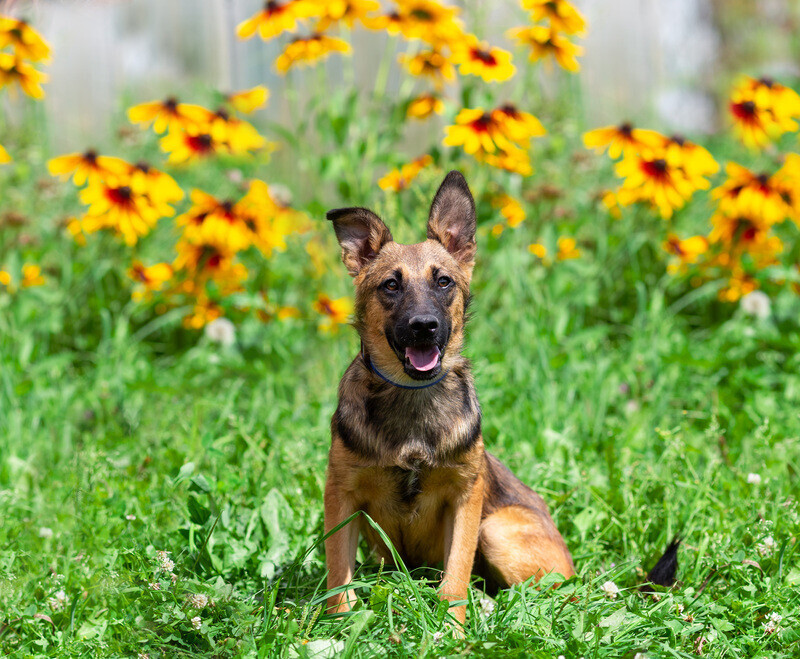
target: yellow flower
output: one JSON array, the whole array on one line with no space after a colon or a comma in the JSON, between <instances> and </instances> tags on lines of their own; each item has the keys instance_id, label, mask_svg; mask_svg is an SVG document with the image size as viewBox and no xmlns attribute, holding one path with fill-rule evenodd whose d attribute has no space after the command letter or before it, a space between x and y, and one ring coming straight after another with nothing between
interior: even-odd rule
<instances>
[{"instance_id":1,"label":"yellow flower","mask_svg":"<svg viewBox=\"0 0 800 659\"><path fill-rule=\"evenodd\" d=\"M711 194L712 198L718 200L718 209L721 213L731 215L744 215L759 219L764 223L770 225L781 221L793 212L783 195L780 185L776 185L772 177L765 173L758 175L731 161L726 167L727 180L721 185L713 190Z\"/></svg>"},{"instance_id":2,"label":"yellow flower","mask_svg":"<svg viewBox=\"0 0 800 659\"><path fill-rule=\"evenodd\" d=\"M539 243L534 243L529 245L528 250L537 257L542 260L546 259L547 255L547 248L543 244Z\"/></svg>"},{"instance_id":3,"label":"yellow flower","mask_svg":"<svg viewBox=\"0 0 800 659\"><path fill-rule=\"evenodd\" d=\"M547 132L539 120L532 114L518 110L512 103L507 103L492 111L491 115L493 120L500 126L502 131L512 140L516 142L526 142L531 138L542 136Z\"/></svg>"},{"instance_id":4,"label":"yellow flower","mask_svg":"<svg viewBox=\"0 0 800 659\"><path fill-rule=\"evenodd\" d=\"M642 150L650 150L660 148L664 143L665 137L654 131L634 128L631 123L625 122L617 126L609 126L588 131L583 136L584 145L588 148L593 149L598 153L603 153L607 147L609 158L616 159L624 154L631 155L639 154Z\"/></svg>"},{"instance_id":5,"label":"yellow flower","mask_svg":"<svg viewBox=\"0 0 800 659\"><path fill-rule=\"evenodd\" d=\"M708 251L709 244L707 238L699 235L690 237L685 239L681 239L673 233L669 233L666 240L663 244L664 250L673 255L678 257L679 261L677 265L675 264L669 266L669 271L673 273L684 268L688 265L697 263L699 257Z\"/></svg>"},{"instance_id":6,"label":"yellow flower","mask_svg":"<svg viewBox=\"0 0 800 659\"><path fill-rule=\"evenodd\" d=\"M162 134L168 130L185 129L191 127L204 127L214 119L214 113L198 105L179 103L176 98L170 97L162 101L156 101L144 103L131 107L128 111L129 120L136 124L142 124L142 128L147 128L152 122L154 131L158 134Z\"/></svg>"},{"instance_id":7,"label":"yellow flower","mask_svg":"<svg viewBox=\"0 0 800 659\"><path fill-rule=\"evenodd\" d=\"M678 165L697 189L707 189L711 184L703 177L715 174L719 169L719 165L710 153L704 148L685 139L681 136L675 135L664 139L664 147L669 157L674 158Z\"/></svg>"},{"instance_id":8,"label":"yellow flower","mask_svg":"<svg viewBox=\"0 0 800 659\"><path fill-rule=\"evenodd\" d=\"M50 60L51 51L49 46L37 31L24 21L6 16L0 16L0 49L11 46L14 50L17 57L34 62Z\"/></svg>"},{"instance_id":9,"label":"yellow flower","mask_svg":"<svg viewBox=\"0 0 800 659\"><path fill-rule=\"evenodd\" d=\"M85 233L92 233L104 228L109 228L121 234L126 244L132 246L155 226L160 216L158 212L151 204L141 187L129 177L90 180L80 194L80 200L89 207L81 223L81 227Z\"/></svg>"},{"instance_id":10,"label":"yellow flower","mask_svg":"<svg viewBox=\"0 0 800 659\"><path fill-rule=\"evenodd\" d=\"M356 20L364 21L368 13L380 9L380 3L373 0L325 0L318 2L319 8L319 20L314 29L318 33L329 29L333 25L339 22L344 22L348 27L353 28Z\"/></svg>"},{"instance_id":11,"label":"yellow flower","mask_svg":"<svg viewBox=\"0 0 800 659\"><path fill-rule=\"evenodd\" d=\"M465 108L460 111L456 118L456 124L445 128L447 134L443 142L444 146L460 146L470 155L494 153L498 151L510 151L515 148L504 134L498 121L481 108L469 109Z\"/></svg>"},{"instance_id":12,"label":"yellow flower","mask_svg":"<svg viewBox=\"0 0 800 659\"><path fill-rule=\"evenodd\" d=\"M22 268L22 280L20 284L21 288L35 287L44 285L45 281L44 277L41 276L41 270L40 266L33 264L24 264Z\"/></svg>"},{"instance_id":13,"label":"yellow flower","mask_svg":"<svg viewBox=\"0 0 800 659\"><path fill-rule=\"evenodd\" d=\"M118 177L128 174L130 166L123 160L118 158L98 155L95 151L90 149L82 153L68 154L50 159L47 164L48 170L52 176L59 176L63 180L67 180L72 175L74 184L79 187L92 180L97 179L103 180L110 177Z\"/></svg>"},{"instance_id":14,"label":"yellow flower","mask_svg":"<svg viewBox=\"0 0 800 659\"><path fill-rule=\"evenodd\" d=\"M438 48L447 45L451 45L464 38L464 33L457 19L458 9L452 6L447 6L433 0L396 0L398 18L393 22L402 35L408 39L420 39Z\"/></svg>"},{"instance_id":15,"label":"yellow flower","mask_svg":"<svg viewBox=\"0 0 800 659\"><path fill-rule=\"evenodd\" d=\"M192 313L186 316L183 320L183 325L188 328L198 330L214 320L223 316L223 309L217 304L211 301L206 297L202 297L194 307Z\"/></svg>"},{"instance_id":16,"label":"yellow flower","mask_svg":"<svg viewBox=\"0 0 800 659\"><path fill-rule=\"evenodd\" d=\"M244 154L267 146L267 142L250 123L231 116L225 109L220 109L215 114L208 131L215 143L226 147L231 154Z\"/></svg>"},{"instance_id":17,"label":"yellow flower","mask_svg":"<svg viewBox=\"0 0 800 659\"><path fill-rule=\"evenodd\" d=\"M81 221L74 217L69 219L66 225L67 230L77 244L84 247L87 243L86 236L83 230Z\"/></svg>"},{"instance_id":18,"label":"yellow flower","mask_svg":"<svg viewBox=\"0 0 800 659\"><path fill-rule=\"evenodd\" d=\"M428 166L432 161L432 157L426 154L401 167L390 172L378 181L379 186L383 189L398 192L406 189L424 167Z\"/></svg>"},{"instance_id":19,"label":"yellow flower","mask_svg":"<svg viewBox=\"0 0 800 659\"><path fill-rule=\"evenodd\" d=\"M0 164L4 164L8 163L12 161L11 157L2 145L0 145Z\"/></svg>"},{"instance_id":20,"label":"yellow flower","mask_svg":"<svg viewBox=\"0 0 800 659\"><path fill-rule=\"evenodd\" d=\"M139 300L146 298L150 293L162 290L164 286L173 276L173 268L167 263L158 263L148 267L138 260L134 260L131 267L128 271L128 276L142 286L142 290L138 290L134 291L133 298Z\"/></svg>"},{"instance_id":21,"label":"yellow flower","mask_svg":"<svg viewBox=\"0 0 800 659\"><path fill-rule=\"evenodd\" d=\"M407 117L423 120L435 113L441 115L444 110L444 104L440 97L430 94L425 94L417 97L411 101L407 109Z\"/></svg>"},{"instance_id":22,"label":"yellow flower","mask_svg":"<svg viewBox=\"0 0 800 659\"><path fill-rule=\"evenodd\" d=\"M48 81L48 76L15 55L8 53L0 53L0 89L15 82L19 85L23 92L33 98L39 100L43 98L45 94L41 84Z\"/></svg>"},{"instance_id":23,"label":"yellow flower","mask_svg":"<svg viewBox=\"0 0 800 659\"><path fill-rule=\"evenodd\" d=\"M741 268L736 268L733 272L730 278L727 286L719 291L718 296L720 300L728 302L735 302L744 296L758 288L758 283Z\"/></svg>"},{"instance_id":24,"label":"yellow flower","mask_svg":"<svg viewBox=\"0 0 800 659\"><path fill-rule=\"evenodd\" d=\"M579 258L581 253L579 249L576 248L576 240L570 237L559 237L557 241L558 250L556 257L559 261Z\"/></svg>"},{"instance_id":25,"label":"yellow flower","mask_svg":"<svg viewBox=\"0 0 800 659\"><path fill-rule=\"evenodd\" d=\"M4 270L0 270L0 285L10 289L11 288L12 280L10 273Z\"/></svg>"},{"instance_id":26,"label":"yellow flower","mask_svg":"<svg viewBox=\"0 0 800 659\"><path fill-rule=\"evenodd\" d=\"M160 140L160 146L163 151L169 154L168 162L172 164L198 160L202 158L214 155L220 151L224 145L215 139L210 132L210 126L204 129L191 126L184 128L170 129L167 135Z\"/></svg>"},{"instance_id":27,"label":"yellow flower","mask_svg":"<svg viewBox=\"0 0 800 659\"><path fill-rule=\"evenodd\" d=\"M684 173L666 153L651 152L643 154L627 154L616 166L617 175L626 178L617 194L618 203L626 206L638 201L647 201L656 206L663 218L670 218L674 210L683 206L692 195L695 189Z\"/></svg>"},{"instance_id":28,"label":"yellow flower","mask_svg":"<svg viewBox=\"0 0 800 659\"><path fill-rule=\"evenodd\" d=\"M515 228L521 224L525 218L525 212L520 202L509 195L504 193L497 196L492 200L492 205L500 210L501 215L505 218L507 225L511 228Z\"/></svg>"},{"instance_id":29,"label":"yellow flower","mask_svg":"<svg viewBox=\"0 0 800 659\"><path fill-rule=\"evenodd\" d=\"M200 190L194 189L191 194L192 207L186 212L176 218L176 224L183 229L183 238L192 244L213 246L221 252L232 253L249 248L253 241L253 236L244 219L237 211L235 202L231 200L221 201Z\"/></svg>"},{"instance_id":30,"label":"yellow flower","mask_svg":"<svg viewBox=\"0 0 800 659\"><path fill-rule=\"evenodd\" d=\"M616 194L612 191L608 190L603 193L601 200L602 203L606 208L611 216L617 219L621 218L621 209Z\"/></svg>"},{"instance_id":31,"label":"yellow flower","mask_svg":"<svg viewBox=\"0 0 800 659\"><path fill-rule=\"evenodd\" d=\"M770 178L770 184L785 202L789 217L800 226L800 154L794 153L786 154L784 165Z\"/></svg>"},{"instance_id":32,"label":"yellow flower","mask_svg":"<svg viewBox=\"0 0 800 659\"><path fill-rule=\"evenodd\" d=\"M515 74L515 68L511 61L511 53L500 48L492 47L471 35L467 39L454 46L452 59L459 67L459 74L464 75L474 75L480 77L487 82L501 82L509 79Z\"/></svg>"},{"instance_id":33,"label":"yellow flower","mask_svg":"<svg viewBox=\"0 0 800 659\"><path fill-rule=\"evenodd\" d=\"M226 101L232 105L236 110L246 113L250 113L265 105L269 97L269 91L264 85L260 85L253 88L233 93L226 96Z\"/></svg>"},{"instance_id":34,"label":"yellow flower","mask_svg":"<svg viewBox=\"0 0 800 659\"><path fill-rule=\"evenodd\" d=\"M302 37L294 39L285 47L283 52L276 60L276 68L280 73L285 73L294 65L310 65L314 62L325 58L332 52L340 52L348 55L352 50L348 43L340 39L320 34L314 34L308 37Z\"/></svg>"},{"instance_id":35,"label":"yellow flower","mask_svg":"<svg viewBox=\"0 0 800 659\"><path fill-rule=\"evenodd\" d=\"M313 305L314 310L321 314L325 318L320 325L320 330L324 332L337 331L338 325L347 323L349 317L353 311L353 301L348 297L343 297L336 300L333 300L324 294L320 294Z\"/></svg>"},{"instance_id":36,"label":"yellow flower","mask_svg":"<svg viewBox=\"0 0 800 659\"><path fill-rule=\"evenodd\" d=\"M213 281L219 294L224 296L241 290L242 284L247 278L247 270L243 264L236 262L233 254L222 251L210 245L202 244L194 244L181 238L176 245L177 256L173 263L173 269L177 276L188 277L184 283L184 292L195 295L202 295L206 282Z\"/></svg>"},{"instance_id":37,"label":"yellow flower","mask_svg":"<svg viewBox=\"0 0 800 659\"><path fill-rule=\"evenodd\" d=\"M800 118L800 96L792 90L768 78L756 79L746 77L733 89L728 107L734 124L734 133L750 148L761 148L784 133L797 130L798 125L795 119Z\"/></svg>"},{"instance_id":38,"label":"yellow flower","mask_svg":"<svg viewBox=\"0 0 800 659\"><path fill-rule=\"evenodd\" d=\"M533 172L528 153L515 147L510 151L499 150L495 153L485 154L477 154L476 157L481 161L495 168L525 176L530 176Z\"/></svg>"},{"instance_id":39,"label":"yellow flower","mask_svg":"<svg viewBox=\"0 0 800 659\"><path fill-rule=\"evenodd\" d=\"M408 71L411 75L418 76L425 76L431 79L437 88L441 89L445 81L452 81L455 77L455 71L453 65L441 51L436 49L423 50L412 56L404 54L399 57L399 61Z\"/></svg>"},{"instance_id":40,"label":"yellow flower","mask_svg":"<svg viewBox=\"0 0 800 659\"><path fill-rule=\"evenodd\" d=\"M250 18L237 25L237 36L241 39L250 39L257 31L262 40L268 40L286 31L292 32L296 31L298 20L309 17L317 13L319 7L317 3L313 3L306 0L290 0L283 2L270 0L264 3L263 9Z\"/></svg>"},{"instance_id":41,"label":"yellow flower","mask_svg":"<svg viewBox=\"0 0 800 659\"><path fill-rule=\"evenodd\" d=\"M133 187L141 189L151 205L157 211L160 216L172 216L175 210L169 205L183 199L185 195L183 191L174 179L167 174L151 167L146 162L140 162L128 168Z\"/></svg>"},{"instance_id":42,"label":"yellow flower","mask_svg":"<svg viewBox=\"0 0 800 659\"><path fill-rule=\"evenodd\" d=\"M564 0L522 0L522 7L531 12L531 20L538 21L549 18L551 28L557 32L582 35L586 30L586 23L584 18L574 6Z\"/></svg>"},{"instance_id":43,"label":"yellow flower","mask_svg":"<svg viewBox=\"0 0 800 659\"><path fill-rule=\"evenodd\" d=\"M508 37L514 39L521 46L530 47L529 60L533 62L549 57L554 58L559 65L566 70L572 72L579 72L580 66L576 58L583 54L583 48L574 44L553 29L543 26L513 28L506 33Z\"/></svg>"}]
</instances>

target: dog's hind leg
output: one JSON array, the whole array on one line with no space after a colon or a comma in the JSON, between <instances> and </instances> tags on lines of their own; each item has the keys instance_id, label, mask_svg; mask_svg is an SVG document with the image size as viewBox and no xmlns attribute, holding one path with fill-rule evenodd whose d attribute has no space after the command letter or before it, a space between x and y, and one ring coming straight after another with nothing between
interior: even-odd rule
<instances>
[{"instance_id":1,"label":"dog's hind leg","mask_svg":"<svg viewBox=\"0 0 800 659\"><path fill-rule=\"evenodd\" d=\"M537 581L546 574L556 572L567 578L574 575L574 567L571 557L563 540L549 516L541 511L521 505L511 505L499 509L485 517L480 526L479 550L494 579L501 585L506 586L523 582L533 576Z\"/></svg>"}]
</instances>

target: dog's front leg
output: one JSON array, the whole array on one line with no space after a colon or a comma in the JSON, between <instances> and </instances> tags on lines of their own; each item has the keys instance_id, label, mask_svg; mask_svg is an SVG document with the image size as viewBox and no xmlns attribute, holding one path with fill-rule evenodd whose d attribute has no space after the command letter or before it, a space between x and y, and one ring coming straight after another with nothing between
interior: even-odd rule
<instances>
[{"instance_id":1,"label":"dog's front leg","mask_svg":"<svg viewBox=\"0 0 800 659\"><path fill-rule=\"evenodd\" d=\"M355 560L360 528L359 519L355 519L325 540L328 590L349 584L352 580L355 567ZM329 474L326 483L324 501L325 513L324 526L327 533L356 512L356 507L349 496L338 489ZM327 598L327 613L337 613L349 611L355 604L357 599L352 589Z\"/></svg>"},{"instance_id":2,"label":"dog's front leg","mask_svg":"<svg viewBox=\"0 0 800 659\"><path fill-rule=\"evenodd\" d=\"M484 492L484 478L480 474L473 482L468 492L458 500L453 502L445 521L445 549L444 572L441 588L441 597L451 602L466 599L477 546ZM466 606L462 605L451 609L454 616L463 627L465 622Z\"/></svg>"}]
</instances>

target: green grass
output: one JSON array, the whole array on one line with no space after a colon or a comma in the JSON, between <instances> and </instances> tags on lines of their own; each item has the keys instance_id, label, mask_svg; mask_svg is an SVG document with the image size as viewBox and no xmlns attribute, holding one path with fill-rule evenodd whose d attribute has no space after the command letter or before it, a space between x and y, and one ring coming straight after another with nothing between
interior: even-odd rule
<instances>
[{"instance_id":1,"label":"green grass","mask_svg":"<svg viewBox=\"0 0 800 659\"><path fill-rule=\"evenodd\" d=\"M49 284L0 297L0 651L18 656L438 656L447 655L573 657L688 657L795 656L798 633L798 471L800 467L800 302L788 291L774 296L772 318L760 322L716 301L714 285L695 290L668 276L660 245L666 225L642 211L611 221L592 200L610 172L580 157L576 127L547 123L555 137L541 150L531 191L544 181L558 189L527 204L529 219L520 229L491 238L491 208L481 204L482 228L466 354L473 360L487 447L545 497L575 559L578 576L557 588L511 588L489 601L477 581L471 590L465 638L452 638L436 590L436 570L413 573L365 561L356 574L361 604L351 616L333 617L323 614L322 496L329 430L339 378L359 346L353 330L320 335L314 316L263 325L251 318L240 321L237 345L226 350L180 327L180 311L161 317L132 303L124 271L131 253L105 237L78 248L56 224L77 207L68 186L45 184L42 153L31 146L21 164L0 171L4 208L20 212L30 224L0 229L4 264L42 263ZM328 242L332 271L315 280L299 237L261 273L274 301L308 308L318 290L344 295L350 285L328 227L319 221L316 232ZM321 192L298 202L318 217L323 208L349 203L376 206L402 240L421 239L428 202L442 173L428 174L398 205L377 188L347 187L357 198L341 197L332 172ZM676 533L683 537L678 586L653 598L637 591L645 573ZM582 258L544 268L526 249L530 242L563 234L578 237ZM182 174L181 183L230 194L225 163ZM162 227L140 256L169 259L169 228ZM682 226L701 230L708 211L701 203L678 219ZM158 551L170 551L176 581L159 568ZM265 164L232 163L249 174L271 178ZM488 189L488 172L467 172L476 192ZM188 598L204 593L214 604L197 610ZM610 579L622 592L613 600L605 595L601 585ZM764 633L773 613L783 616L778 633ZM760 474L761 484L747 483L750 472ZM152 142L134 147L152 154Z\"/></svg>"}]
</instances>

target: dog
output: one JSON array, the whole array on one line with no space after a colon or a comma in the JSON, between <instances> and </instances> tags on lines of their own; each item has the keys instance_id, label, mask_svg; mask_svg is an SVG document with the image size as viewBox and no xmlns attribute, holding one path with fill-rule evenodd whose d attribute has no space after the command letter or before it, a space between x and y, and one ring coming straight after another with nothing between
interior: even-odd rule
<instances>
[{"instance_id":1,"label":"dog","mask_svg":"<svg viewBox=\"0 0 800 659\"><path fill-rule=\"evenodd\" d=\"M329 211L344 263L355 284L355 326L361 338L361 350L341 378L337 408L331 421L332 435L324 498L326 535L356 512L364 511L384 530L407 566L444 564L439 596L452 603L465 601L473 570L499 588L556 573L568 578L574 575L573 560L542 499L483 447L480 408L468 360L461 355L476 251L476 213L474 199L461 172L449 172L432 200L427 227L427 241L411 245L395 243L388 227L375 213L364 208L346 208ZM330 536L325 541L328 590L345 587L353 578L358 540L362 532L377 555L391 563L391 553L374 529L360 516ZM328 598L328 613L348 612L357 600L351 589ZM463 626L467 609L463 603L450 607L455 620Z\"/></svg>"}]
</instances>

